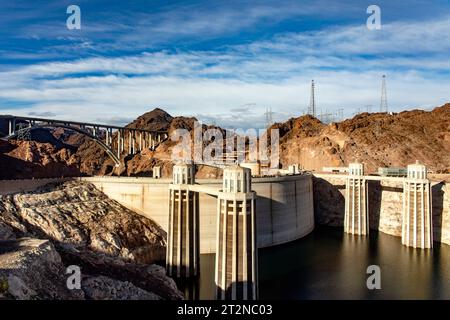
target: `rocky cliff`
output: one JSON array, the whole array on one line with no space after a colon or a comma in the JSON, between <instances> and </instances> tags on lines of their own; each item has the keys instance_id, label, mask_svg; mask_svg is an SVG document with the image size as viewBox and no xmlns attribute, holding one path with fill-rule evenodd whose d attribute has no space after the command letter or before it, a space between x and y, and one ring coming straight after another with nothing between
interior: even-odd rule
<instances>
[{"instance_id":1,"label":"rocky cliff","mask_svg":"<svg viewBox=\"0 0 450 320\"><path fill-rule=\"evenodd\" d=\"M44 143L32 141L6 141L0 140L0 179L17 179L36 178L78 176L81 174L79 167L72 159L74 152L72 148L58 147L50 143Z\"/></svg>"},{"instance_id":2,"label":"rocky cliff","mask_svg":"<svg viewBox=\"0 0 450 320\"><path fill-rule=\"evenodd\" d=\"M86 141L78 147L77 151L74 155L74 162L79 163L80 171L85 174L90 175L108 175L137 176L152 176L152 171L154 166L159 166L163 177L171 177L173 163L171 162L172 150L176 143L168 139L158 145L155 151L147 149L138 154L126 156L121 159L123 164L115 171L113 163L104 151L91 141ZM194 123L198 119L191 117L173 117L161 109L157 108L149 112L144 114L125 127L136 128L151 130L163 130L169 132L169 138L175 129L185 129L191 132L191 136L193 136ZM220 177L221 171L207 166L199 165L197 172L197 178L213 178ZM202 125L202 129L216 128L223 131L220 127ZM124 141L124 148L128 149L128 141ZM113 134L113 141L118 138Z\"/></svg>"},{"instance_id":3,"label":"rocky cliff","mask_svg":"<svg viewBox=\"0 0 450 320\"><path fill-rule=\"evenodd\" d=\"M375 172L378 167L395 166L405 166L418 160L425 164L432 170L445 172L450 170L450 103L429 112L416 110L390 114L384 113L363 113L339 123L334 123L327 125L310 116L303 116L272 126L280 129L280 163L286 168L289 164L300 163L304 169L321 171L324 166L344 166L355 160L365 163L367 172Z\"/></svg>"},{"instance_id":4,"label":"rocky cliff","mask_svg":"<svg viewBox=\"0 0 450 320\"><path fill-rule=\"evenodd\" d=\"M6 283L4 291L7 297L18 298L47 298L52 295L59 299L79 298L94 299L128 299L132 298L153 299L178 299L182 297L173 280L165 276L165 269L154 264L165 259L166 236L164 231L152 221L129 210L109 198L89 184L81 182L70 181L62 184L51 184L43 187L34 192L0 196L0 267L0 281ZM65 283L65 268L69 265L79 265L83 272L83 289L78 293L68 292ZM28 294L17 293L17 282ZM47 281L55 284L47 287Z\"/></svg>"},{"instance_id":5,"label":"rocky cliff","mask_svg":"<svg viewBox=\"0 0 450 320\"><path fill-rule=\"evenodd\" d=\"M363 113L341 122L327 125L310 116L304 116L273 125L272 128L280 129L280 162L283 168L298 163L305 169L320 171L325 166L346 166L350 162L357 160L364 162L368 172L376 171L378 167L393 166L405 166L418 160L436 172L450 172L450 103L428 112L417 110L389 114L385 113ZM169 140L163 142L153 151L147 149L138 154L122 157L122 166L117 170L109 157L96 143L77 133L61 129L53 129L49 138L43 131L32 137L33 142L13 141L9 143L0 142L0 179L89 175L151 176L153 166L161 166L163 176L170 176L172 166L171 155L175 143ZM181 117L173 117L162 109L156 108L132 121L127 127L154 130L166 130L170 133L179 127L192 131L195 118ZM220 172L209 167L200 166L197 177L210 178L220 177ZM129 142L125 141L125 150ZM207 126L202 126L205 131ZM118 138L114 135L113 140Z\"/></svg>"}]
</instances>

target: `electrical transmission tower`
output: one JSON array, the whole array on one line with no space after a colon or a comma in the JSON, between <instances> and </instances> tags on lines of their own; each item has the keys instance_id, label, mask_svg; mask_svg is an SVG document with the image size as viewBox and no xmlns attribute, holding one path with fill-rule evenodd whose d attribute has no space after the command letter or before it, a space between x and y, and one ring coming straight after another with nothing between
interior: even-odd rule
<instances>
[{"instance_id":1,"label":"electrical transmission tower","mask_svg":"<svg viewBox=\"0 0 450 320\"><path fill-rule=\"evenodd\" d=\"M17 139L19 140L26 141L30 141L31 139L30 125L25 123L19 123L18 126L18 130Z\"/></svg>"},{"instance_id":2,"label":"electrical transmission tower","mask_svg":"<svg viewBox=\"0 0 450 320\"><path fill-rule=\"evenodd\" d=\"M337 114L338 114L337 116L339 121L342 121L344 117L344 108L340 107L342 108L338 108Z\"/></svg>"},{"instance_id":3,"label":"electrical transmission tower","mask_svg":"<svg viewBox=\"0 0 450 320\"><path fill-rule=\"evenodd\" d=\"M311 115L315 117L316 115L316 109L315 92L315 87L314 80L312 80L311 85L311 91L310 102L308 110L308 114Z\"/></svg>"},{"instance_id":4,"label":"electrical transmission tower","mask_svg":"<svg viewBox=\"0 0 450 320\"><path fill-rule=\"evenodd\" d=\"M265 115L266 123L266 128L269 128L273 123L273 111L272 113L271 108L267 108L269 109L266 109Z\"/></svg>"},{"instance_id":5,"label":"electrical transmission tower","mask_svg":"<svg viewBox=\"0 0 450 320\"><path fill-rule=\"evenodd\" d=\"M386 83L386 77L384 74L382 77L382 90L381 97L380 112L388 112L387 94Z\"/></svg>"}]
</instances>

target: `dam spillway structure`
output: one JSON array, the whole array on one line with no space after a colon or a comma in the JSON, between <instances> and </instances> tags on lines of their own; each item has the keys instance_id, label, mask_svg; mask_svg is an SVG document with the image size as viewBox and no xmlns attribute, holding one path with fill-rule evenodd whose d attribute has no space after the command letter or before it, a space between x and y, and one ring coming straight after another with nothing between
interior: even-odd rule
<instances>
[{"instance_id":1,"label":"dam spillway structure","mask_svg":"<svg viewBox=\"0 0 450 320\"><path fill-rule=\"evenodd\" d=\"M185 278L196 277L199 273L199 257L200 253L199 242L199 199L198 192L190 191L189 186L195 183L195 164L182 163L184 164L178 164L173 167L173 180L169 187L169 216L166 259L166 271L169 276L177 278Z\"/></svg>"},{"instance_id":2,"label":"dam spillway structure","mask_svg":"<svg viewBox=\"0 0 450 320\"><path fill-rule=\"evenodd\" d=\"M427 178L427 169L425 165L417 163L407 166L407 177L404 182L403 191L403 210L402 233L402 244L410 247L426 249L427 248L432 248L433 244L431 190L431 186L430 182Z\"/></svg>"},{"instance_id":3,"label":"dam spillway structure","mask_svg":"<svg viewBox=\"0 0 450 320\"><path fill-rule=\"evenodd\" d=\"M368 199L368 193L367 182L364 176L364 166L360 163L349 163L349 174L346 179L345 204L344 230L346 233L358 235L367 235L369 232Z\"/></svg>"},{"instance_id":4,"label":"dam spillway structure","mask_svg":"<svg viewBox=\"0 0 450 320\"><path fill-rule=\"evenodd\" d=\"M223 169L223 189L218 193L217 206L217 230L215 272L216 294L217 300L257 300L257 253L255 207L256 201L256 193L251 190L251 170L236 165Z\"/></svg>"}]
</instances>

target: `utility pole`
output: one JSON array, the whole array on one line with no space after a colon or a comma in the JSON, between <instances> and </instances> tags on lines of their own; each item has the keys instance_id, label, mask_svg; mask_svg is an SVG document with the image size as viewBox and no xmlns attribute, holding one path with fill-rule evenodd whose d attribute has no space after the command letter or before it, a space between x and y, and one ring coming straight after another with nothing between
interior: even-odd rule
<instances>
[{"instance_id":1,"label":"utility pole","mask_svg":"<svg viewBox=\"0 0 450 320\"><path fill-rule=\"evenodd\" d=\"M383 75L382 78L382 88L381 97L380 112L388 112L387 94L386 83L386 75Z\"/></svg>"}]
</instances>

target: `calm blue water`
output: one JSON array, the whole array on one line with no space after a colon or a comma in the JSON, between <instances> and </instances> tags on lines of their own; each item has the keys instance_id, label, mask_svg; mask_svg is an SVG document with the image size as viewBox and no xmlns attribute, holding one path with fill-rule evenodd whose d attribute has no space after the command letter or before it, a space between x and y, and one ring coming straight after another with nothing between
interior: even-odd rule
<instances>
[{"instance_id":1,"label":"calm blue water","mask_svg":"<svg viewBox=\"0 0 450 320\"><path fill-rule=\"evenodd\" d=\"M432 250L420 250L404 247L399 238L372 231L370 237L357 237L344 234L341 228L329 228L319 227L309 236L291 243L259 250L259 299L423 299L450 299L450 246L436 244ZM201 275L196 284L185 288L191 299L214 299L214 254L201 256ZM381 269L381 290L368 290L366 284L367 276L366 270L369 265L378 265Z\"/></svg>"}]
</instances>

